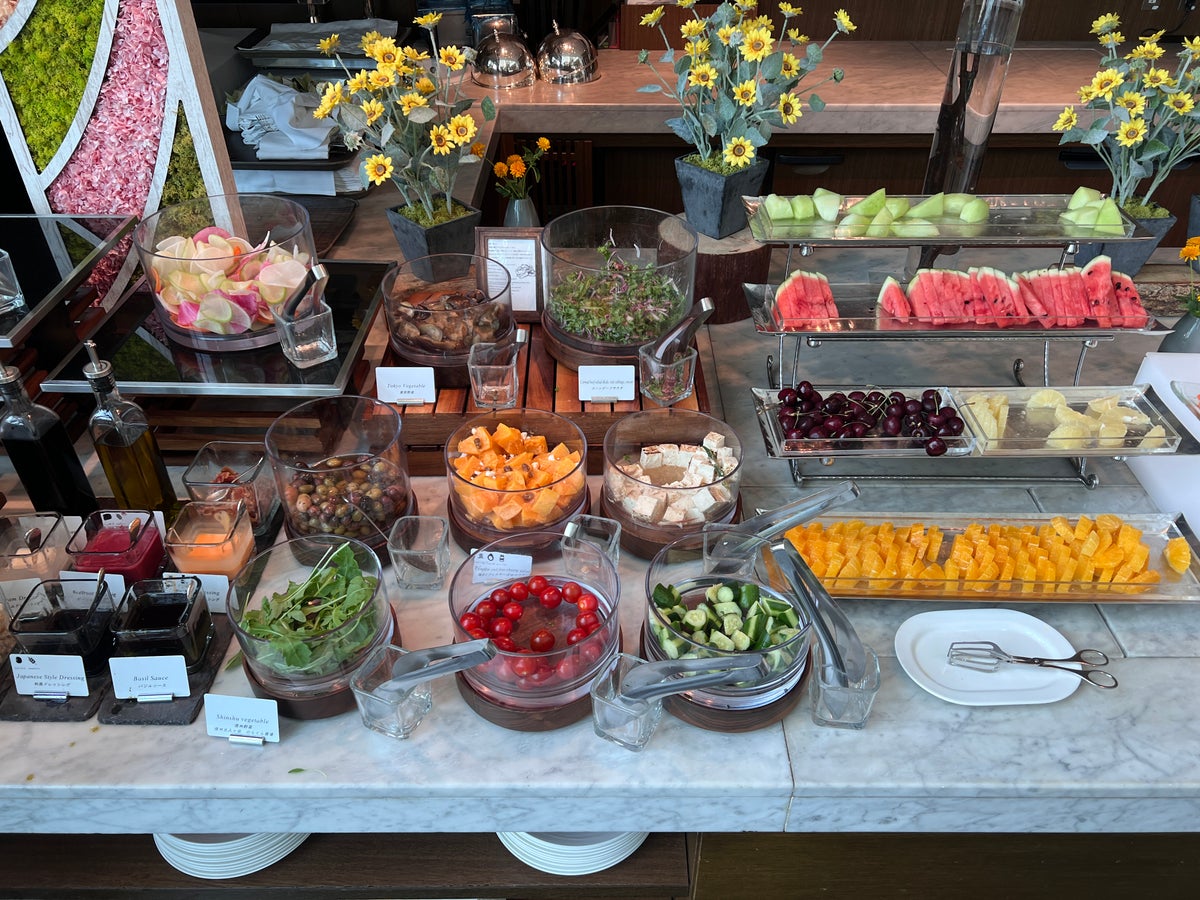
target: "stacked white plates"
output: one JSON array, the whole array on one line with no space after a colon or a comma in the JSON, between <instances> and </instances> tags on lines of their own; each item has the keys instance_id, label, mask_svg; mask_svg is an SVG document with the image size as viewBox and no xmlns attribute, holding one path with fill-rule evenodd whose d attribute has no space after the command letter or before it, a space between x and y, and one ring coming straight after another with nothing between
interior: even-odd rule
<instances>
[{"instance_id":1,"label":"stacked white plates","mask_svg":"<svg viewBox=\"0 0 1200 900\"><path fill-rule=\"evenodd\" d=\"M617 864L632 854L644 841L649 832L548 832L536 833L510 832L497 835L506 848L521 861L538 870L559 875L580 875L598 872Z\"/></svg>"},{"instance_id":2,"label":"stacked white plates","mask_svg":"<svg viewBox=\"0 0 1200 900\"><path fill-rule=\"evenodd\" d=\"M217 879L240 877L263 869L282 859L306 840L310 833L259 833L255 834L153 834L154 841L164 859L176 869L198 878Z\"/></svg>"}]
</instances>

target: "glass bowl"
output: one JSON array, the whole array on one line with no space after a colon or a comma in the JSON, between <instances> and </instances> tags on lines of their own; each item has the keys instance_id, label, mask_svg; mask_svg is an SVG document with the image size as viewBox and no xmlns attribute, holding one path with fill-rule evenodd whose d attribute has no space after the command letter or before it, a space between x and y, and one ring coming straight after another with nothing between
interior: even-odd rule
<instances>
[{"instance_id":1,"label":"glass bowl","mask_svg":"<svg viewBox=\"0 0 1200 900\"><path fill-rule=\"evenodd\" d=\"M402 263L385 273L381 288L392 349L405 359L418 365L460 369L461 387L467 383L465 369L470 348L477 343L507 343L515 338L515 324L511 312L511 275L502 264L486 257L462 253L448 253L423 257Z\"/></svg>"},{"instance_id":2,"label":"glass bowl","mask_svg":"<svg viewBox=\"0 0 1200 900\"><path fill-rule=\"evenodd\" d=\"M514 730L537 731L561 727L590 715L589 682L613 660L621 645L618 609L620 585L616 567L602 549L591 543L566 541L559 533L539 534L543 552L530 561L529 575L516 576L492 565L502 555L509 563L526 552L520 536L511 536L485 545L456 571L449 590L449 604L456 642L491 636L497 648L494 659L457 674L460 691L471 707L487 720ZM595 597L595 622L579 623L581 596L573 600L562 598L552 607L537 594L528 592L539 577L560 591L570 581ZM553 646L533 651L532 636L543 629L554 635ZM477 625L468 615L490 622L506 619L514 626L507 635L493 625ZM521 612L514 621L503 609L509 600L521 605ZM496 605L496 591L508 591L508 600ZM524 593L513 588L517 582L526 586ZM488 611L485 602L496 608Z\"/></svg>"},{"instance_id":3,"label":"glass bowl","mask_svg":"<svg viewBox=\"0 0 1200 900\"><path fill-rule=\"evenodd\" d=\"M698 235L681 217L656 210L629 206L603 206L579 209L554 219L541 232L544 308L542 319L551 353L567 366L618 361L636 364L639 347L660 337L683 318L692 305Z\"/></svg>"},{"instance_id":4,"label":"glass bowl","mask_svg":"<svg viewBox=\"0 0 1200 900\"><path fill-rule=\"evenodd\" d=\"M281 517L277 486L268 462L264 442L214 441L204 444L183 474L183 482L190 498L199 501L241 501L245 503L259 549L264 549L275 537Z\"/></svg>"},{"instance_id":5,"label":"glass bowl","mask_svg":"<svg viewBox=\"0 0 1200 900\"><path fill-rule=\"evenodd\" d=\"M279 341L270 309L281 306L304 289L316 253L308 211L297 202L280 196L261 194L223 194L189 200L165 208L142 219L133 232L133 242L156 300L157 315L168 335L183 346L204 350L237 350L264 347Z\"/></svg>"},{"instance_id":6,"label":"glass bowl","mask_svg":"<svg viewBox=\"0 0 1200 900\"><path fill-rule=\"evenodd\" d=\"M622 547L644 558L652 557L663 546L684 535L702 530L711 523L729 523L737 513L741 473L742 444L736 432L725 422L699 412L673 408L645 411L624 417L607 430L604 441L604 477L601 500L602 513L622 524Z\"/></svg>"},{"instance_id":7,"label":"glass bowl","mask_svg":"<svg viewBox=\"0 0 1200 900\"><path fill-rule=\"evenodd\" d=\"M589 507L586 475L587 438L576 424L558 414L530 409L514 409L493 412L467 421L448 438L445 448L446 468L449 483L448 516L455 541L466 550L520 532L528 534L512 543L532 552L552 532L560 532L568 519Z\"/></svg>"},{"instance_id":8,"label":"glass bowl","mask_svg":"<svg viewBox=\"0 0 1200 900\"><path fill-rule=\"evenodd\" d=\"M88 515L68 541L67 550L74 570L84 572L98 572L103 569L107 575L120 575L127 584L155 577L162 571L167 561L164 541L153 512L144 510L98 510Z\"/></svg>"},{"instance_id":9,"label":"glass bowl","mask_svg":"<svg viewBox=\"0 0 1200 900\"><path fill-rule=\"evenodd\" d=\"M200 668L215 627L199 578L192 576L175 577L139 581L128 587L113 617L114 656L183 656L187 671L194 672Z\"/></svg>"},{"instance_id":10,"label":"glass bowl","mask_svg":"<svg viewBox=\"0 0 1200 900\"><path fill-rule=\"evenodd\" d=\"M392 406L369 397L348 395L305 402L284 413L272 423L265 436L265 444L285 513L285 529L290 538L324 534L362 540L383 557L386 553L387 536L396 518L414 513L416 508L407 470L406 454L401 435L401 418Z\"/></svg>"},{"instance_id":11,"label":"glass bowl","mask_svg":"<svg viewBox=\"0 0 1200 900\"><path fill-rule=\"evenodd\" d=\"M0 613L12 614L38 582L54 578L70 566L66 548L70 533L64 517L56 512L30 512L0 517ZM5 639L0 635L0 650Z\"/></svg>"},{"instance_id":12,"label":"glass bowl","mask_svg":"<svg viewBox=\"0 0 1200 900\"><path fill-rule=\"evenodd\" d=\"M800 699L798 686L807 667L811 624L770 558L769 542L755 538L747 551L735 560L717 559L712 549L728 529L715 528L678 539L662 548L651 562L645 577L647 607L642 638L644 658L651 660L686 657L717 658L748 651L764 652L765 666L758 679L722 688L704 688L666 698L664 706L676 716L695 725L715 730L744 731L762 727L781 718ZM768 606L755 608L736 587L732 587L744 623L734 630L749 636L750 645L737 650L739 639L727 633L729 623L714 599L705 597L709 587L749 585ZM689 631L675 626L679 606L691 611L704 601L720 621ZM722 630L734 645L724 649L713 639L700 640L697 633L702 630L709 636L714 628ZM678 599L671 603L664 599L663 588L678 590ZM765 607L769 616L754 624L750 620Z\"/></svg>"},{"instance_id":13,"label":"glass bowl","mask_svg":"<svg viewBox=\"0 0 1200 900\"><path fill-rule=\"evenodd\" d=\"M392 640L395 627L378 557L371 548L361 542L331 535L317 535L283 541L251 559L232 581L227 598L227 612L243 654L243 663L255 694L281 700L280 713L294 717L313 718L336 714L355 707L349 683L355 670L375 648ZM310 607L305 622L286 625L285 611L294 610L301 602ZM317 579L331 584L314 593L312 585ZM365 588L359 600L345 600ZM308 600L290 599L303 592Z\"/></svg>"},{"instance_id":14,"label":"glass bowl","mask_svg":"<svg viewBox=\"0 0 1200 900\"><path fill-rule=\"evenodd\" d=\"M101 674L112 654L113 642L112 628L113 600L105 579L52 579L40 582L31 591L10 621L10 629L20 649L28 654L81 656L85 673L89 677Z\"/></svg>"},{"instance_id":15,"label":"glass bowl","mask_svg":"<svg viewBox=\"0 0 1200 900\"><path fill-rule=\"evenodd\" d=\"M222 575L230 579L239 572L255 551L254 535L246 505L241 500L194 500L183 504L178 516L168 531L166 541L167 551L176 571L187 574L203 574Z\"/></svg>"}]
</instances>

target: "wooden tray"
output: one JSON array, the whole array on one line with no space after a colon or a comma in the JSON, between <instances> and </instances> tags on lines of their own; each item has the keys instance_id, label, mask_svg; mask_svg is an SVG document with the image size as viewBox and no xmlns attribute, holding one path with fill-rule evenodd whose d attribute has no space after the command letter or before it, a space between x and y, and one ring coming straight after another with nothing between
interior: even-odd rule
<instances>
[{"instance_id":1,"label":"wooden tray","mask_svg":"<svg viewBox=\"0 0 1200 900\"><path fill-rule=\"evenodd\" d=\"M543 328L537 323L519 326L528 332L528 340L518 359L521 396L516 405L553 412L571 420L581 428L588 442L588 471L598 475L602 470L603 439L609 427L621 418L631 413L659 407L639 393L634 400L615 402L586 402L578 400L578 372L555 360L547 350ZM412 475L442 475L445 470L443 454L446 439L464 420L485 413L472 400L470 388L439 388L435 404L400 406L406 446L409 452L409 470ZM674 406L708 413L710 408L704 373L704 359L702 354L696 369L694 394ZM390 349L383 365L405 364L393 360Z\"/></svg>"}]
</instances>

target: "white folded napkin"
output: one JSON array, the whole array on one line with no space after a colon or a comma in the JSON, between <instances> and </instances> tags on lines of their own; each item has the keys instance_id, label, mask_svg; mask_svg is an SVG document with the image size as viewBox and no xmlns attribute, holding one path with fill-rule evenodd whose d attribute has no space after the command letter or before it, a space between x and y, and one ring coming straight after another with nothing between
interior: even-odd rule
<instances>
[{"instance_id":1,"label":"white folded napkin","mask_svg":"<svg viewBox=\"0 0 1200 900\"><path fill-rule=\"evenodd\" d=\"M281 23L272 25L267 37L254 46L254 51L271 50L308 50L317 51L318 41L334 34L339 34L339 44L353 55L360 46L362 36L374 30L386 37L395 37L399 24L394 20L371 18L317 23Z\"/></svg>"},{"instance_id":2,"label":"white folded napkin","mask_svg":"<svg viewBox=\"0 0 1200 900\"><path fill-rule=\"evenodd\" d=\"M226 112L226 124L230 129L241 131L244 142L255 147L259 159L273 160L294 159L328 159L329 144L337 129L330 119L315 119L312 114L319 104L319 98L313 92L302 92L262 75L257 75L247 85L237 102L228 102Z\"/></svg>"}]
</instances>

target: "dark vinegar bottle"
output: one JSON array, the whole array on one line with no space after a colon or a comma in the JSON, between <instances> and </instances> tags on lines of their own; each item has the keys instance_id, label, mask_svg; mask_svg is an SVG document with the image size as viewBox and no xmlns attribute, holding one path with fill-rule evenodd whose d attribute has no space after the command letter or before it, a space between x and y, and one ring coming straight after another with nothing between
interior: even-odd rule
<instances>
[{"instance_id":1,"label":"dark vinegar bottle","mask_svg":"<svg viewBox=\"0 0 1200 900\"><path fill-rule=\"evenodd\" d=\"M85 516L99 507L96 498L62 421L53 410L31 401L20 379L19 369L4 366L0 371L0 397L4 402L0 427L0 439L30 501L36 510L71 515Z\"/></svg>"}]
</instances>

